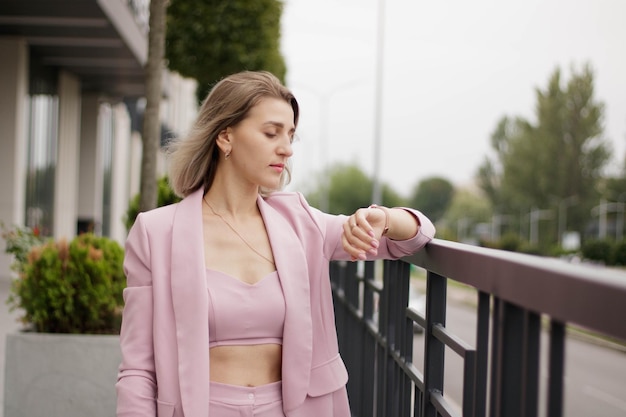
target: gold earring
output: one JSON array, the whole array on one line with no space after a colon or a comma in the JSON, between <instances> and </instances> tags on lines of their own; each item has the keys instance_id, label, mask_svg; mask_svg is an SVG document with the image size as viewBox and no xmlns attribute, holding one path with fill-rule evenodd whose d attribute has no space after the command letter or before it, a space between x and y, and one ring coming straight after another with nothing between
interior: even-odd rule
<instances>
[{"instance_id":1,"label":"gold earring","mask_svg":"<svg viewBox=\"0 0 626 417\"><path fill-rule=\"evenodd\" d=\"M225 153L225 159L229 159L231 154L231 151L229 151Z\"/></svg>"}]
</instances>

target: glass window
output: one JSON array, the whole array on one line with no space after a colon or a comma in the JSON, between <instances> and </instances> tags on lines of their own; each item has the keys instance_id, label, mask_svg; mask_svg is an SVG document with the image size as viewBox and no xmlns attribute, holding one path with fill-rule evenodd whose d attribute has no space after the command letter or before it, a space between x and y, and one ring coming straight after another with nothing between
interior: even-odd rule
<instances>
[{"instance_id":1,"label":"glass window","mask_svg":"<svg viewBox=\"0 0 626 417\"><path fill-rule=\"evenodd\" d=\"M27 226L37 230L42 236L52 236L54 229L54 209L55 175L57 159L58 129L58 96L46 94L34 94L29 97L28 102L29 119L28 132L28 149L27 160L25 220Z\"/></svg>"}]
</instances>

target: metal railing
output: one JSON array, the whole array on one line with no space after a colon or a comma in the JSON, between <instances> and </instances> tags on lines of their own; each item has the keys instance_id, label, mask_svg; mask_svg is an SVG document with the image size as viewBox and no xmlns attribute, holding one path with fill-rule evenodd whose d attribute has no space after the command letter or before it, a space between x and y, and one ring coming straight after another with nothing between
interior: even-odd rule
<instances>
[{"instance_id":1,"label":"metal railing","mask_svg":"<svg viewBox=\"0 0 626 417\"><path fill-rule=\"evenodd\" d=\"M340 349L350 375L348 390L353 415L357 417L451 416L478 417L534 417L539 415L539 395L546 399L545 412L548 417L563 416L564 370L566 327L571 324L621 340L626 340L626 273L605 268L570 263L559 260L477 247L435 239L421 252L399 261L383 261L382 280L376 276L377 263L330 263ZM474 347L446 328L447 283L449 279L474 287L476 294L476 322ZM444 349L449 349L462 358L463 389L460 410L444 397ZM426 270L426 303L425 314L408 307L411 264ZM424 328L423 375L416 367L413 360L414 322ZM540 340L542 328L547 328L548 351L542 355ZM546 364L547 383L540 384L540 361Z\"/></svg>"}]
</instances>

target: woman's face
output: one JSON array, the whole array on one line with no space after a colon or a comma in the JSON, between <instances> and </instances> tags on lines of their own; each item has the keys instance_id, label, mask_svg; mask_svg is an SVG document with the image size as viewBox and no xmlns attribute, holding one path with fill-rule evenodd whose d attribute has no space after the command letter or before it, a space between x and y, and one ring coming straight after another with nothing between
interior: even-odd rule
<instances>
[{"instance_id":1,"label":"woman's face","mask_svg":"<svg viewBox=\"0 0 626 417\"><path fill-rule=\"evenodd\" d=\"M252 107L247 117L235 126L227 129L228 136L232 147L231 157L225 162L232 164L239 174L240 178L254 185L269 189L277 189L280 185L280 180L288 160L293 153L292 146L295 130L293 109L289 103L283 100L275 98L264 98Z\"/></svg>"}]
</instances>

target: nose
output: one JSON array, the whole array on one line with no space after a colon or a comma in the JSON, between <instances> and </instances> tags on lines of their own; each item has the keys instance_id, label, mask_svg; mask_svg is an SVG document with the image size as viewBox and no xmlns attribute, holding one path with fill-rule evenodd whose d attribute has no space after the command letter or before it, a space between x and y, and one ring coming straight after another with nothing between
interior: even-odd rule
<instances>
[{"instance_id":1,"label":"nose","mask_svg":"<svg viewBox=\"0 0 626 417\"><path fill-rule=\"evenodd\" d=\"M281 142L278 148L278 153L281 155L288 157L289 157L293 155L292 138L286 135L282 141L281 139Z\"/></svg>"}]
</instances>

